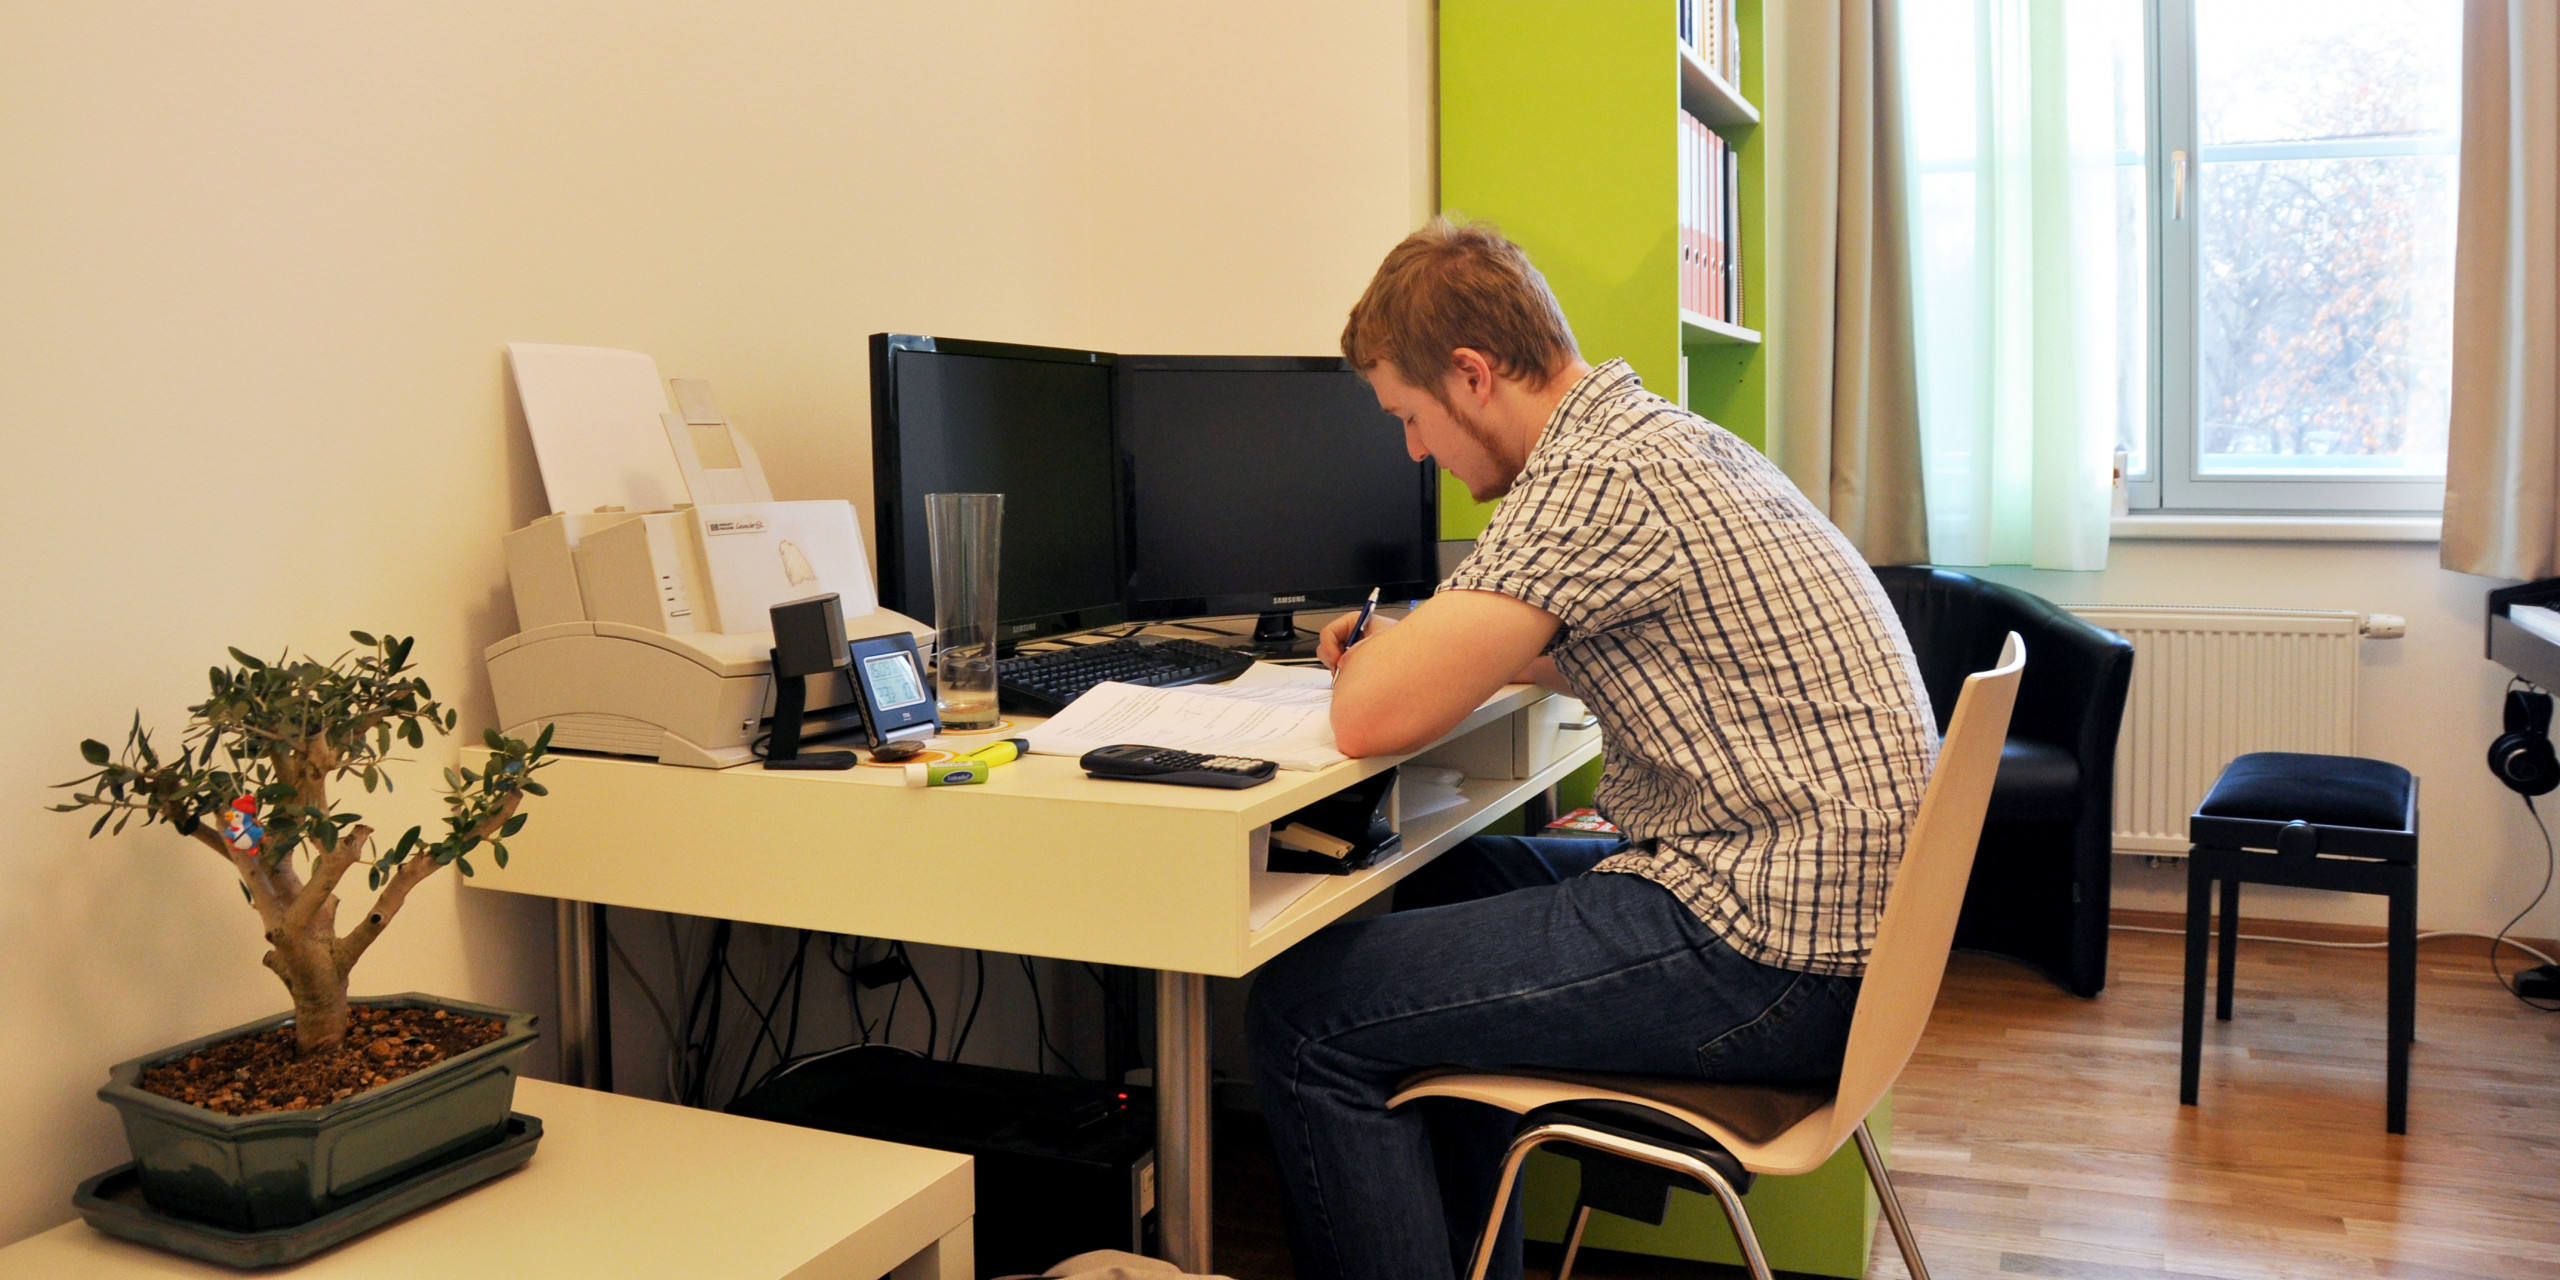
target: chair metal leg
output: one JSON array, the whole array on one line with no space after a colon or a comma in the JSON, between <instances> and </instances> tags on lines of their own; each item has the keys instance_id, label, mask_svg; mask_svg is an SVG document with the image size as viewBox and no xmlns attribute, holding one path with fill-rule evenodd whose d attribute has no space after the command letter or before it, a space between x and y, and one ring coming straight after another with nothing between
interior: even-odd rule
<instances>
[{"instance_id":1,"label":"chair metal leg","mask_svg":"<svg viewBox=\"0 0 2560 1280\"><path fill-rule=\"evenodd\" d=\"M1543 1126L1517 1134L1506 1155L1485 1226L1480 1233L1469 1275L1469 1280L1483 1280L1489 1269L1491 1259L1498 1242L1498 1234L1521 1166L1530 1152L1546 1140L1547 1127Z\"/></svg>"},{"instance_id":2,"label":"chair metal leg","mask_svg":"<svg viewBox=\"0 0 2560 1280\"><path fill-rule=\"evenodd\" d=\"M1592 1210L1588 1204L1578 1206L1563 1258L1554 1280L1569 1280Z\"/></svg>"},{"instance_id":3,"label":"chair metal leg","mask_svg":"<svg viewBox=\"0 0 2560 1280\"><path fill-rule=\"evenodd\" d=\"M1724 1178L1703 1163L1682 1158L1694 1170L1694 1174L1713 1191L1728 1220L1748 1269L1755 1280L1775 1280L1739 1194Z\"/></svg>"},{"instance_id":4,"label":"chair metal leg","mask_svg":"<svg viewBox=\"0 0 2560 1280\"><path fill-rule=\"evenodd\" d=\"M1929 1273L1896 1191L1866 1123L1862 1120L1854 1131L1854 1139L1904 1261L1911 1280L1929 1280Z\"/></svg>"},{"instance_id":5,"label":"chair metal leg","mask_svg":"<svg viewBox=\"0 0 2560 1280\"><path fill-rule=\"evenodd\" d=\"M1496 1245L1499 1228L1522 1163L1531 1151L1550 1142L1563 1141L1678 1173L1704 1186L1714 1195L1732 1227L1745 1263L1754 1280L1775 1280L1737 1190L1709 1164L1685 1153L1664 1149L1571 1123L1551 1123L1534 1126L1517 1135L1507 1153L1487 1220L1478 1242L1468 1280L1484 1280Z\"/></svg>"}]
</instances>

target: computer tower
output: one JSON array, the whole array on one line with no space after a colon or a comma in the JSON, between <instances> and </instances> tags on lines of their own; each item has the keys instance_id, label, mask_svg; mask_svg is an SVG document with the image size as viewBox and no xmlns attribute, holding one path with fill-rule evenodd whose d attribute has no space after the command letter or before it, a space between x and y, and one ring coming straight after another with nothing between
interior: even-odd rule
<instances>
[{"instance_id":1,"label":"computer tower","mask_svg":"<svg viewBox=\"0 0 2560 1280\"><path fill-rule=\"evenodd\" d=\"M1100 1249L1146 1252L1155 1225L1154 1115L1151 1090L935 1060L886 1046L860 1046L804 1063L736 1099L727 1109L735 1114L972 1155L976 1162L975 1249L979 1276L1036 1273L1076 1253Z\"/></svg>"}]
</instances>

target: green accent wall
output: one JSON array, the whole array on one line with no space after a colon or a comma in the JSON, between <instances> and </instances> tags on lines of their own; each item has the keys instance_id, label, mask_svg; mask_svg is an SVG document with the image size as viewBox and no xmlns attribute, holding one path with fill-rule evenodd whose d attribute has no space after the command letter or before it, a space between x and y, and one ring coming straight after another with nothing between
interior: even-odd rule
<instances>
[{"instance_id":1,"label":"green accent wall","mask_svg":"<svg viewBox=\"0 0 2560 1280\"><path fill-rule=\"evenodd\" d=\"M1596 758L1558 780L1556 806L1559 814L1592 805L1603 769L1603 760Z\"/></svg>"},{"instance_id":2,"label":"green accent wall","mask_svg":"<svg viewBox=\"0 0 2560 1280\"><path fill-rule=\"evenodd\" d=\"M1473 540L1481 535L1489 522L1496 504L1475 502L1461 483L1449 472L1444 469L1439 474L1439 496L1441 536L1444 540Z\"/></svg>"},{"instance_id":3,"label":"green accent wall","mask_svg":"<svg viewBox=\"0 0 2560 1280\"><path fill-rule=\"evenodd\" d=\"M1679 381L1678 240L1675 216L1678 81L1672 0L1443 0L1440 9L1440 186L1443 211L1494 223L1525 249L1561 302L1583 353L1593 361L1625 356L1650 388L1671 395ZM1443 475L1443 537L1474 538L1491 512Z\"/></svg>"},{"instance_id":4,"label":"green accent wall","mask_svg":"<svg viewBox=\"0 0 2560 1280\"><path fill-rule=\"evenodd\" d=\"M1494 223L1529 252L1561 302L1586 359L1626 358L1650 390L1680 396L1685 358L1687 406L1759 447L1766 448L1767 352L1764 344L1684 322L1679 304L1678 170L1682 89L1672 0L1440 0L1440 180L1443 211ZM1879 1209L1853 1145L1845 1145L1825 1166L1799 1178L1761 1178L1745 1201L1772 1266L1785 1271L1843 1277L1863 1276ZM1740 1260L1731 1232L1711 1198L1680 1190L1659 1228L1596 1214L1585 1240L1597 1248L1733 1263ZM1742 329L1762 330L1768 316L1764 129L1749 123L1718 127L1735 151L1741 198ZM1570 1160L1540 1154L1524 1169L1527 1230L1532 1239L1560 1242L1568 1230L1580 1171ZM1736 0L1743 67L1738 89L1746 102L1763 102L1761 0ZM1473 539L1492 514L1444 472L1441 489L1443 538ZM1600 771L1596 762L1559 785L1559 808L1588 804ZM1880 1144L1890 1139L1890 1096L1871 1117Z\"/></svg>"}]
</instances>

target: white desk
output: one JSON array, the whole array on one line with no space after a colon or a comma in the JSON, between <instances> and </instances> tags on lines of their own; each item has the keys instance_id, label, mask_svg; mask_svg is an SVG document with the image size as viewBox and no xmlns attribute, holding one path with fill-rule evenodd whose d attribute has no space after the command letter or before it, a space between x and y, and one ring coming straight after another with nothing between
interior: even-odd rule
<instances>
[{"instance_id":1,"label":"white desk","mask_svg":"<svg viewBox=\"0 0 2560 1280\"><path fill-rule=\"evenodd\" d=\"M589 903L1158 970L1158 1163L1167 1254L1187 1271L1210 1271L1206 976L1242 976L1550 786L1599 751L1598 731L1565 726L1560 709L1580 706L1531 686L1508 686L1421 756L1368 758L1234 792L1092 780L1070 758L1033 756L997 770L985 786L910 790L899 771L787 772L748 767L715 771L612 758L565 755L542 775L551 795L534 803L507 870L480 863L472 887L562 899L563 1066L592 1061L594 956L583 937ZM1324 881L1258 929L1249 920L1253 833L1277 818L1410 757L1465 769L1465 804L1404 825L1402 853L1370 870Z\"/></svg>"},{"instance_id":2,"label":"white desk","mask_svg":"<svg viewBox=\"0 0 2560 1280\"><path fill-rule=\"evenodd\" d=\"M257 1272L263 1276L436 1280L482 1272L521 1276L610 1276L622 1280L768 1280L973 1280L974 1171L969 1157L521 1079L514 1109L542 1118L544 1135L529 1164L299 1264ZM63 1280L74 1277L239 1278L243 1273L115 1239L75 1220L0 1251L0 1280Z\"/></svg>"}]
</instances>

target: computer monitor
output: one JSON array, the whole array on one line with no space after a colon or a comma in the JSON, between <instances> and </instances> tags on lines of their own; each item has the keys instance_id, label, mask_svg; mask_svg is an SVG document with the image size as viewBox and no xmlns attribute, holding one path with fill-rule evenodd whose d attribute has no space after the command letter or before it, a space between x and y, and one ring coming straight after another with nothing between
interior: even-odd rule
<instances>
[{"instance_id":1,"label":"computer monitor","mask_svg":"<svg viewBox=\"0 0 2560 1280\"><path fill-rule=\"evenodd\" d=\"M1123 540L1116 486L1111 394L1112 354L896 334L874 334L871 340L875 514L882 605L929 623L935 616L924 495L942 492L1002 493L1005 501L999 552L999 637L1004 645L1124 620Z\"/></svg>"},{"instance_id":2,"label":"computer monitor","mask_svg":"<svg viewBox=\"0 0 2560 1280\"><path fill-rule=\"evenodd\" d=\"M1287 646L1295 609L1357 605L1374 587L1389 601L1429 595L1437 579L1438 514L1436 469L1407 456L1401 423L1381 410L1368 386L1343 360L1330 357L1123 356L1116 363L1114 399L1131 533L1131 616L1142 619L1241 613L1258 614L1257 646Z\"/></svg>"}]
</instances>

